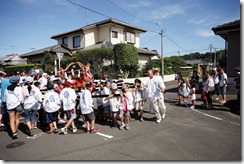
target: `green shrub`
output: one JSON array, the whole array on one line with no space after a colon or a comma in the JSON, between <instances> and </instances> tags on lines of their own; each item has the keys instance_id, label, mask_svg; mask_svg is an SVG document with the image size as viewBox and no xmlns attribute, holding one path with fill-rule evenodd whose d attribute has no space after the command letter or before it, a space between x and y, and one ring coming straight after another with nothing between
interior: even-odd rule
<instances>
[{"instance_id":1,"label":"green shrub","mask_svg":"<svg viewBox=\"0 0 244 164\"><path fill-rule=\"evenodd\" d=\"M8 74L10 73L23 72L29 73L29 70L35 66L39 67L43 69L43 64L23 64L19 65L11 66L6 66L4 67L4 71Z\"/></svg>"}]
</instances>

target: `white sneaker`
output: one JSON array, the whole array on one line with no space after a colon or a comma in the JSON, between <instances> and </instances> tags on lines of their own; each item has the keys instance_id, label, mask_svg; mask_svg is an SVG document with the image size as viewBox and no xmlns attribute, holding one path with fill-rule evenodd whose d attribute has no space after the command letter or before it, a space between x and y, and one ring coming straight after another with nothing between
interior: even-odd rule
<instances>
[{"instance_id":1,"label":"white sneaker","mask_svg":"<svg viewBox=\"0 0 244 164\"><path fill-rule=\"evenodd\" d=\"M76 133L78 129L76 127L74 128L73 129L73 133Z\"/></svg>"},{"instance_id":2,"label":"white sneaker","mask_svg":"<svg viewBox=\"0 0 244 164\"><path fill-rule=\"evenodd\" d=\"M67 134L67 128L63 127L62 129L61 127L61 130L64 135Z\"/></svg>"},{"instance_id":3,"label":"white sneaker","mask_svg":"<svg viewBox=\"0 0 244 164\"><path fill-rule=\"evenodd\" d=\"M195 109L195 106L192 106L189 108L194 109Z\"/></svg>"},{"instance_id":4,"label":"white sneaker","mask_svg":"<svg viewBox=\"0 0 244 164\"><path fill-rule=\"evenodd\" d=\"M227 101L222 101L224 100L220 101L221 104L225 104L226 102Z\"/></svg>"},{"instance_id":5,"label":"white sneaker","mask_svg":"<svg viewBox=\"0 0 244 164\"><path fill-rule=\"evenodd\" d=\"M83 123L82 127L85 128L87 127L86 123Z\"/></svg>"},{"instance_id":6,"label":"white sneaker","mask_svg":"<svg viewBox=\"0 0 244 164\"><path fill-rule=\"evenodd\" d=\"M126 130L129 130L130 128L128 124L126 124L125 127Z\"/></svg>"},{"instance_id":7,"label":"white sneaker","mask_svg":"<svg viewBox=\"0 0 244 164\"><path fill-rule=\"evenodd\" d=\"M59 119L58 122L58 124L62 124L66 123L66 121L62 119Z\"/></svg>"},{"instance_id":8,"label":"white sneaker","mask_svg":"<svg viewBox=\"0 0 244 164\"><path fill-rule=\"evenodd\" d=\"M165 116L165 112L162 116L162 119L164 119L166 115Z\"/></svg>"},{"instance_id":9,"label":"white sneaker","mask_svg":"<svg viewBox=\"0 0 244 164\"><path fill-rule=\"evenodd\" d=\"M160 123L162 119L158 119L157 118L156 123Z\"/></svg>"},{"instance_id":10,"label":"white sneaker","mask_svg":"<svg viewBox=\"0 0 244 164\"><path fill-rule=\"evenodd\" d=\"M122 123L119 128L121 131L123 129L125 125Z\"/></svg>"}]
</instances>

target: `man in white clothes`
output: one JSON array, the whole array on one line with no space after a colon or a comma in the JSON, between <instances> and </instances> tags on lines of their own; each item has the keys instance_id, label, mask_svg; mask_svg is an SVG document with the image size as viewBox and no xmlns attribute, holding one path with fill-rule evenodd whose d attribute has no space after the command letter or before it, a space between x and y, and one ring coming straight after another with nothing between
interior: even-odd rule
<instances>
[{"instance_id":1,"label":"man in white clothes","mask_svg":"<svg viewBox=\"0 0 244 164\"><path fill-rule=\"evenodd\" d=\"M153 74L153 70L148 70L148 74L149 78L146 84L143 85L147 88L148 97L151 102L153 105L154 111L157 119L156 122L159 123L161 122L162 118L164 118L165 117L166 107L164 103L163 93L165 89L165 86L161 77L160 76L156 76Z\"/></svg>"},{"instance_id":2,"label":"man in white clothes","mask_svg":"<svg viewBox=\"0 0 244 164\"><path fill-rule=\"evenodd\" d=\"M38 81L39 83L40 81L41 87L40 89L46 89L47 84L47 80L48 76L47 73L43 73L42 76Z\"/></svg>"}]
</instances>

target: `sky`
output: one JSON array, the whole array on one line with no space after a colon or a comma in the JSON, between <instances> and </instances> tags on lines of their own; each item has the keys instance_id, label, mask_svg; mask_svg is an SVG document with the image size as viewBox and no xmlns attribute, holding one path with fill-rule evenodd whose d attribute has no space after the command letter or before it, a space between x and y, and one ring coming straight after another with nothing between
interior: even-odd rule
<instances>
[{"instance_id":1,"label":"sky","mask_svg":"<svg viewBox=\"0 0 244 164\"><path fill-rule=\"evenodd\" d=\"M163 53L164 57L188 54L194 52L198 52L203 53L210 52L210 44L214 45L212 51L225 48L225 41L220 36L213 34L212 28L234 20L240 19L240 1L238 0L0 0L0 56L12 54L22 54L50 46L56 45L57 41L50 38L51 36L83 27L83 26L110 18L114 18L121 21L146 29L148 31L140 35L140 48L146 47L151 50L157 50L161 55L161 37L159 34L162 27L164 32L163 43ZM71 1L87 8L78 7L68 1Z\"/></svg>"}]
</instances>

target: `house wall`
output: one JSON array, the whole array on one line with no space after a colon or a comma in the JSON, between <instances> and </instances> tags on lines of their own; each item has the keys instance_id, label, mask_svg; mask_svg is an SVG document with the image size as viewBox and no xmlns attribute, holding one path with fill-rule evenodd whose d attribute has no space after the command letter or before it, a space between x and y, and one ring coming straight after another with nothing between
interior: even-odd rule
<instances>
[{"instance_id":1,"label":"house wall","mask_svg":"<svg viewBox=\"0 0 244 164\"><path fill-rule=\"evenodd\" d=\"M80 44L80 48L84 48L85 46L85 40L84 36L82 32L78 32L73 34L67 35L68 39L68 48L73 49L73 37L78 36L80 36L80 40L81 40ZM58 44L62 44L63 39L62 41L62 39L63 37L61 37L57 39L58 43ZM65 37L67 36L63 36Z\"/></svg>"},{"instance_id":2,"label":"house wall","mask_svg":"<svg viewBox=\"0 0 244 164\"><path fill-rule=\"evenodd\" d=\"M147 62L148 61L150 60L150 55L146 54L138 54L138 61L139 65L139 69L140 71Z\"/></svg>"},{"instance_id":3,"label":"house wall","mask_svg":"<svg viewBox=\"0 0 244 164\"><path fill-rule=\"evenodd\" d=\"M98 29L87 29L89 30L85 30L84 33L85 37L83 38L85 38L84 43L85 41L85 47L90 46L96 43L97 41L98 43Z\"/></svg>"},{"instance_id":4,"label":"house wall","mask_svg":"<svg viewBox=\"0 0 244 164\"><path fill-rule=\"evenodd\" d=\"M95 42L105 41L109 42L109 35L110 37L109 32L109 26L102 26L98 28L98 40Z\"/></svg>"},{"instance_id":5,"label":"house wall","mask_svg":"<svg viewBox=\"0 0 244 164\"><path fill-rule=\"evenodd\" d=\"M128 29L126 29L122 26L115 25L111 24L107 24L97 28L87 29L89 30L84 30L84 34L82 31L67 35L68 39L68 48L73 49L73 37L80 35L81 39L80 48L84 48L95 44L98 42L105 41L110 42L114 45L120 43L126 43L125 40L125 31L130 31L135 33L135 42L134 46L138 48L140 47L140 32ZM118 38L112 38L112 30L117 31L118 33ZM58 43L58 44L62 44L62 37L56 39Z\"/></svg>"},{"instance_id":6,"label":"house wall","mask_svg":"<svg viewBox=\"0 0 244 164\"><path fill-rule=\"evenodd\" d=\"M228 35L228 40L227 63L227 75L231 77L234 77L238 75L234 69L235 67L239 67L240 65L240 31L235 31L233 32L229 32Z\"/></svg>"},{"instance_id":7,"label":"house wall","mask_svg":"<svg viewBox=\"0 0 244 164\"><path fill-rule=\"evenodd\" d=\"M110 34L111 38L111 42L113 45L121 43L124 43L124 30L123 29L119 27L114 26L112 27L111 28ZM118 38L112 38L112 31L114 31L118 32Z\"/></svg>"},{"instance_id":8,"label":"house wall","mask_svg":"<svg viewBox=\"0 0 244 164\"><path fill-rule=\"evenodd\" d=\"M38 54L40 55L37 55L26 57L27 59L27 64L37 63L44 64L45 63L44 56L46 55L42 54Z\"/></svg>"}]
</instances>

